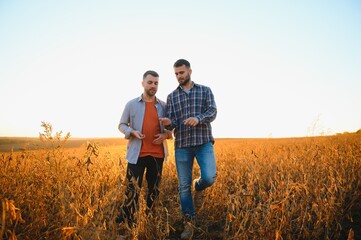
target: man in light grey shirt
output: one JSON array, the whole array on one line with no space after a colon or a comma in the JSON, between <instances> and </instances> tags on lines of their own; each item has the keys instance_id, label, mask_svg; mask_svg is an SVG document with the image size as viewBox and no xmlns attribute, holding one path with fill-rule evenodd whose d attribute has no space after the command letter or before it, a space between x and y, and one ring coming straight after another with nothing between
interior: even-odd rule
<instances>
[{"instance_id":1,"label":"man in light grey shirt","mask_svg":"<svg viewBox=\"0 0 361 240\"><path fill-rule=\"evenodd\" d=\"M146 198L147 206L147 213L153 207L153 203L159 194L159 185L161 180L163 163L168 154L167 149L167 144L165 140L172 137L172 132L167 130L160 124L159 119L166 116L166 103L155 97L158 88L159 76L156 72L151 70L144 73L142 84L144 90L141 96L130 100L126 105L120 120L118 128L124 135L128 142L126 158L128 162L126 175L127 189L126 194L127 198L121 207L119 214L116 220L117 223L126 223L132 227L136 223L134 218L136 209L138 209L140 190L142 185L143 177L145 170L148 190ZM135 184L139 185L136 188Z\"/></svg>"}]
</instances>

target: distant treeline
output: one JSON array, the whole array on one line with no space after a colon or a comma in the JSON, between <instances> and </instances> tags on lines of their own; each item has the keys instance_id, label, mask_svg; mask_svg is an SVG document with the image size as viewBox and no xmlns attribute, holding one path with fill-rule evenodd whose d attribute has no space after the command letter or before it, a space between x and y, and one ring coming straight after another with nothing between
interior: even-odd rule
<instances>
[{"instance_id":1,"label":"distant treeline","mask_svg":"<svg viewBox=\"0 0 361 240\"><path fill-rule=\"evenodd\" d=\"M37 137L0 137L0 152L2 152L32 150L42 149L48 146ZM89 142L95 142L100 145L107 145L105 146L114 145L121 145L126 144L127 140L123 138L71 138L66 141L65 146L67 148L77 148L87 144ZM357 130L359 131L353 132L349 132L337 133L334 135L361 134L361 129Z\"/></svg>"},{"instance_id":2,"label":"distant treeline","mask_svg":"<svg viewBox=\"0 0 361 240\"><path fill-rule=\"evenodd\" d=\"M336 133L336 135L350 134L361 134L361 127L358 131L354 132L350 132Z\"/></svg>"},{"instance_id":3,"label":"distant treeline","mask_svg":"<svg viewBox=\"0 0 361 240\"><path fill-rule=\"evenodd\" d=\"M47 147L49 143L41 142L40 138L30 137L0 137L0 152L18 151L42 149ZM94 142L100 145L107 145L105 146L114 145L121 145L126 143L126 140L123 138L76 138L72 139L68 139L64 146L67 148L77 148L87 144L89 142Z\"/></svg>"}]
</instances>

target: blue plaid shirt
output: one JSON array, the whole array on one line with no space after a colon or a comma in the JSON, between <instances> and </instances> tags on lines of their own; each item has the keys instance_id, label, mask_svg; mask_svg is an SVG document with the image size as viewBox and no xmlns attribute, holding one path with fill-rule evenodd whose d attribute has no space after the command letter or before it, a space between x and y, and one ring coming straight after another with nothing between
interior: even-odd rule
<instances>
[{"instance_id":1,"label":"blue plaid shirt","mask_svg":"<svg viewBox=\"0 0 361 240\"><path fill-rule=\"evenodd\" d=\"M210 142L215 142L212 133L211 122L216 118L217 112L216 104L214 98L214 96L210 88L205 86L194 83L192 87L188 92L180 86L167 96L168 117L172 123L166 128L171 130L174 129L175 141L175 147L178 148L191 147L201 145ZM187 126L183 124L183 121L190 117L197 117L199 121L198 125L194 127Z\"/></svg>"}]
</instances>

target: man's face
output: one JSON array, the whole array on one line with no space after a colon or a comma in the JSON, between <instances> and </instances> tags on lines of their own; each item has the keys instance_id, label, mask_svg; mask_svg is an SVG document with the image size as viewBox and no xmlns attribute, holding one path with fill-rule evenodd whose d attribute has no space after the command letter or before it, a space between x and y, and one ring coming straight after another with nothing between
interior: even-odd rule
<instances>
[{"instance_id":1,"label":"man's face","mask_svg":"<svg viewBox=\"0 0 361 240\"><path fill-rule=\"evenodd\" d=\"M156 93L158 88L158 84L159 78L148 74L145 79L144 78L142 84L144 88L144 92L149 96L154 96Z\"/></svg>"},{"instance_id":2,"label":"man's face","mask_svg":"<svg viewBox=\"0 0 361 240\"><path fill-rule=\"evenodd\" d=\"M186 69L188 68L184 65L182 65L182 66L174 68L175 74L179 84L183 86L188 84L190 82L191 76L190 77L192 70L190 69Z\"/></svg>"}]
</instances>

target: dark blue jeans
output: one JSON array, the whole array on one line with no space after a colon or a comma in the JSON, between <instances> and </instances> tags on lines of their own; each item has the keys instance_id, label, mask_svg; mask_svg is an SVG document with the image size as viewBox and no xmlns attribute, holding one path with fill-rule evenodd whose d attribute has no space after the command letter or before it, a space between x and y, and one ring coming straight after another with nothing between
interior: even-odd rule
<instances>
[{"instance_id":1,"label":"dark blue jeans","mask_svg":"<svg viewBox=\"0 0 361 240\"><path fill-rule=\"evenodd\" d=\"M146 175L145 173L148 188L146 197L147 207L147 212L152 208L155 201L159 194L159 187L161 179L162 173L163 164L164 158L156 158L151 156L139 157L137 164L132 164L128 163L127 168L126 181L128 185L126 192L126 199L121 208L119 217L116 220L117 223L128 221L131 225L134 221L134 215L138 209L139 204L139 200L140 190L142 185L144 173L146 169Z\"/></svg>"}]
</instances>

